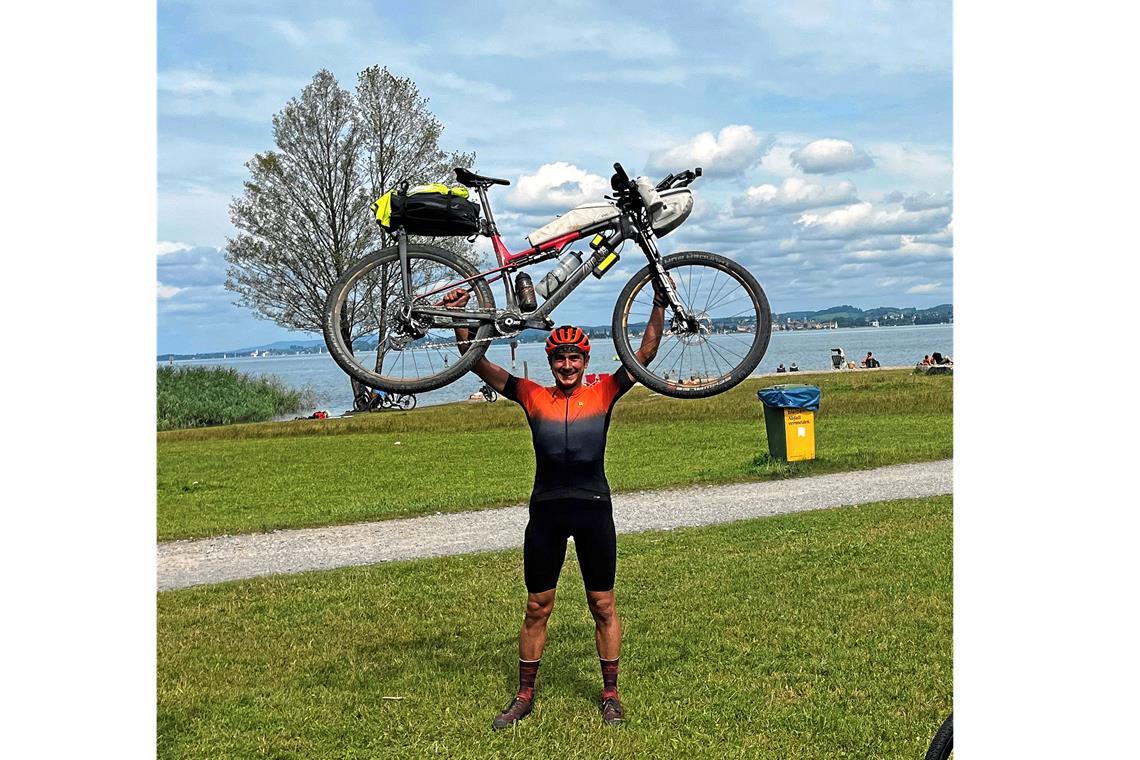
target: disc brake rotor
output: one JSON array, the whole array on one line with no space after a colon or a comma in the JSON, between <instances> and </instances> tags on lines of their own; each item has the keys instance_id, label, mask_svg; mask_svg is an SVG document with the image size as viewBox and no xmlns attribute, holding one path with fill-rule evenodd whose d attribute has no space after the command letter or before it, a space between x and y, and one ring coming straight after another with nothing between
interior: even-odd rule
<instances>
[{"instance_id":1,"label":"disc brake rotor","mask_svg":"<svg viewBox=\"0 0 1140 760\"><path fill-rule=\"evenodd\" d=\"M709 336L712 332L712 317L706 312L701 312L693 315L690 321L686 324L678 324L674 326L673 333L680 341L689 346L702 344L708 341Z\"/></svg>"}]
</instances>

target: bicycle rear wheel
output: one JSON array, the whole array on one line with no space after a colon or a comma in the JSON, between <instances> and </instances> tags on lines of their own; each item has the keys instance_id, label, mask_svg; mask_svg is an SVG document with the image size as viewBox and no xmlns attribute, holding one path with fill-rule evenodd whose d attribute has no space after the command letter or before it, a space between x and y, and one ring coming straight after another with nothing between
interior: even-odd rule
<instances>
[{"instance_id":1,"label":"bicycle rear wheel","mask_svg":"<svg viewBox=\"0 0 1140 760\"><path fill-rule=\"evenodd\" d=\"M701 398L721 393L735 386L753 371L764 355L771 336L771 312L766 296L753 275L737 262L712 253L692 251L664 256L662 263L685 307L696 319L685 325L666 307L664 330L655 358L643 367L635 355L651 312L654 292L652 285L653 270L648 265L635 274L620 294L614 310L612 329L615 348L623 364L635 379L657 393L679 398Z\"/></svg>"},{"instance_id":2,"label":"bicycle rear wheel","mask_svg":"<svg viewBox=\"0 0 1140 760\"><path fill-rule=\"evenodd\" d=\"M417 401L415 394L402 394L395 401L394 406L400 410L409 411L415 408Z\"/></svg>"},{"instance_id":3,"label":"bicycle rear wheel","mask_svg":"<svg viewBox=\"0 0 1140 760\"><path fill-rule=\"evenodd\" d=\"M490 321L480 323L468 351L460 353L453 328L474 322L464 316L471 310L494 311L494 299L485 278L462 282L480 273L471 263L449 251L430 245L408 244L408 258L411 280L411 319L406 318L407 305L403 296L398 249L394 246L370 254L348 270L332 288L325 305L323 332L331 356L346 373L368 386L391 392L408 393L424 392L443 387L465 374L485 352L494 329ZM417 314L417 307L440 305L445 292L459 286L472 293L466 307L456 310L454 319Z\"/></svg>"}]
</instances>

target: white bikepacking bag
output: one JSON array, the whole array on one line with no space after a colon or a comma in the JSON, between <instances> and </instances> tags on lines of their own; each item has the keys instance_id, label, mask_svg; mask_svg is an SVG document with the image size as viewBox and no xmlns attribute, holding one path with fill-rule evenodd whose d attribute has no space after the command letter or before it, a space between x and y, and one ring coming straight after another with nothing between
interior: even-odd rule
<instances>
[{"instance_id":1,"label":"white bikepacking bag","mask_svg":"<svg viewBox=\"0 0 1140 760\"><path fill-rule=\"evenodd\" d=\"M694 202L692 192L687 188L677 188L659 192L660 198L664 205L652 218L652 226L656 237L663 237L684 222L691 213Z\"/></svg>"},{"instance_id":2,"label":"white bikepacking bag","mask_svg":"<svg viewBox=\"0 0 1140 760\"><path fill-rule=\"evenodd\" d=\"M566 212L556 219L531 233L526 238L532 246L537 246L561 236L584 228L590 225L617 217L620 213L616 206L609 202L593 202L580 205Z\"/></svg>"}]
</instances>

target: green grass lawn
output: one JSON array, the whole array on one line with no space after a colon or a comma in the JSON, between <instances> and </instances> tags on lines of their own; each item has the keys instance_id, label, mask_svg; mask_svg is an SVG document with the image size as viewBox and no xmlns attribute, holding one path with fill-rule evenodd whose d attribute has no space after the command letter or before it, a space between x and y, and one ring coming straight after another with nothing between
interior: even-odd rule
<instances>
[{"instance_id":1,"label":"green grass lawn","mask_svg":"<svg viewBox=\"0 0 1140 760\"><path fill-rule=\"evenodd\" d=\"M619 537L618 602L625 630L620 687L627 710L627 725L616 729L602 725L595 703L601 685L593 632L573 554L569 551L538 682L536 712L511 732L491 733L490 718L507 702L516 684L516 639L525 597L519 550L266 578L164 593L158 596L158 753L161 758L598 758L919 758L952 703L951 574L952 500L939 498L880 503L721 525Z\"/></svg>"},{"instance_id":2,"label":"green grass lawn","mask_svg":"<svg viewBox=\"0 0 1140 760\"><path fill-rule=\"evenodd\" d=\"M525 503L534 479L533 449L522 410L505 399L495 404L458 404L332 420L252 424L160 433L157 446L158 532L162 540L352 522ZM607 474L614 491L769 479L952 457L952 377L913 375L909 369L810 375L796 379L820 385L824 397L817 418L817 460L792 464L767 461L762 409L755 390L778 383L775 377L752 379L723 394L702 400L675 400L636 387L615 408L609 435Z\"/></svg>"}]
</instances>

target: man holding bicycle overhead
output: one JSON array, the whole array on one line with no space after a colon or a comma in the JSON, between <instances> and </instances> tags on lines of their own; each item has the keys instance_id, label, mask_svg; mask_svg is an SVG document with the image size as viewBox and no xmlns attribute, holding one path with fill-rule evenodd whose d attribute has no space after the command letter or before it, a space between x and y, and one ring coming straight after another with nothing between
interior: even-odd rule
<instances>
[{"instance_id":1,"label":"man holding bicycle overhead","mask_svg":"<svg viewBox=\"0 0 1140 760\"><path fill-rule=\"evenodd\" d=\"M492 720L495 730L511 727L532 712L534 689L568 537L573 536L589 606L596 625L596 643L603 679L600 707L605 723L615 725L625 718L617 687L621 626L615 604L616 538L609 487L603 463L610 416L615 402L637 382L623 367L591 386L582 385L590 350L589 339L579 327L556 327L546 342L546 350L555 385L548 387L512 375L483 356L471 370L499 393L523 407L531 429L536 458L536 472L524 542L524 578L528 594L524 620L519 637L519 687L510 704ZM655 293L653 307L636 357L643 367L655 358L663 329L665 297ZM464 308L469 298L469 292L455 289L443 299L447 308ZM455 329L461 353L466 350L471 336L466 328Z\"/></svg>"}]
</instances>

